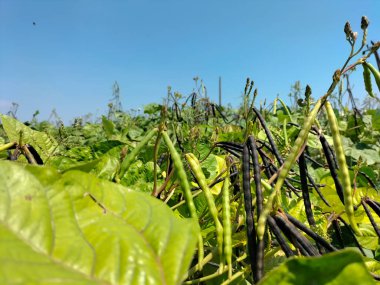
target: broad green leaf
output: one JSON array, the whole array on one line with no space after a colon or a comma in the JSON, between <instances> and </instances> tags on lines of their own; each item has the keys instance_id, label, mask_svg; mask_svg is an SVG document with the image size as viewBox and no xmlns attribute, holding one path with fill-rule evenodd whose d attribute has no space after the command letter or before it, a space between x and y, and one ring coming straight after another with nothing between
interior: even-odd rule
<instances>
[{"instance_id":1,"label":"broad green leaf","mask_svg":"<svg viewBox=\"0 0 380 285\"><path fill-rule=\"evenodd\" d=\"M110 138L115 134L115 127L114 123L110 120L109 120L104 116L102 116L102 125L104 130L107 137Z\"/></svg>"},{"instance_id":2,"label":"broad green leaf","mask_svg":"<svg viewBox=\"0 0 380 285\"><path fill-rule=\"evenodd\" d=\"M374 259L366 257L364 257L365 263L367 267L370 272L375 274L378 275L380 274L380 262Z\"/></svg>"},{"instance_id":3,"label":"broad green leaf","mask_svg":"<svg viewBox=\"0 0 380 285\"><path fill-rule=\"evenodd\" d=\"M57 150L58 145L56 141L45 133L33 130L12 117L0 114L0 118L4 129L7 135L10 142L19 142L20 137L20 133L22 130L22 144L29 144L33 146L39 154L43 161L46 162L47 158L53 155Z\"/></svg>"},{"instance_id":4,"label":"broad green leaf","mask_svg":"<svg viewBox=\"0 0 380 285\"><path fill-rule=\"evenodd\" d=\"M351 250L343 250L328 254L321 257L305 258L293 258L288 260L265 276L258 284L261 285L294 285L307 284L330 285L338 285L342 284L351 285L373 285L375 282L366 267L360 254Z\"/></svg>"},{"instance_id":5,"label":"broad green leaf","mask_svg":"<svg viewBox=\"0 0 380 285\"><path fill-rule=\"evenodd\" d=\"M65 170L66 171L74 170L78 170L89 173L94 174L96 177L111 181L113 180L117 172L120 167L120 153L122 146L117 146L119 147L115 147L104 154L97 159L88 162L77 164Z\"/></svg>"},{"instance_id":6,"label":"broad green leaf","mask_svg":"<svg viewBox=\"0 0 380 285\"><path fill-rule=\"evenodd\" d=\"M152 104L148 104L144 106L144 113L147 114L152 115L161 111L162 107L163 106L155 103L150 103Z\"/></svg>"},{"instance_id":7,"label":"broad green leaf","mask_svg":"<svg viewBox=\"0 0 380 285\"><path fill-rule=\"evenodd\" d=\"M224 157L215 155L214 154L210 154L201 164L203 170L205 174L207 179L207 183L210 184L216 180L218 178L222 178L226 176L226 172L227 166ZM215 195L219 195L220 192L222 188L223 183L216 183L211 189L210 187L211 192Z\"/></svg>"},{"instance_id":8,"label":"broad green leaf","mask_svg":"<svg viewBox=\"0 0 380 285\"><path fill-rule=\"evenodd\" d=\"M19 164L0 160L0 227L0 284L170 284L180 284L184 278L194 252L198 228L195 222L189 219L179 219L160 201L142 193L132 192L122 186L105 181L79 171L69 171L62 175L46 167L25 167Z\"/></svg>"}]
</instances>

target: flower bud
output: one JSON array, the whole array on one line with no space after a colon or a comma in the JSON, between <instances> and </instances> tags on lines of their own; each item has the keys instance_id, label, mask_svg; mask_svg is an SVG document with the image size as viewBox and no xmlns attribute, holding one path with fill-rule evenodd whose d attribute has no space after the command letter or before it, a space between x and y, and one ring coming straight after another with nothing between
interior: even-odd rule
<instances>
[{"instance_id":1,"label":"flower bud","mask_svg":"<svg viewBox=\"0 0 380 285\"><path fill-rule=\"evenodd\" d=\"M352 36L353 41L356 41L358 34L358 32L354 32L353 31Z\"/></svg>"},{"instance_id":2,"label":"flower bud","mask_svg":"<svg viewBox=\"0 0 380 285\"><path fill-rule=\"evenodd\" d=\"M352 32L352 29L350 23L347 21L344 28L344 31L346 35L347 40L349 40L351 36Z\"/></svg>"},{"instance_id":3,"label":"flower bud","mask_svg":"<svg viewBox=\"0 0 380 285\"><path fill-rule=\"evenodd\" d=\"M367 17L366 16L362 16L361 21L361 29L365 30L369 25L369 21Z\"/></svg>"}]
</instances>

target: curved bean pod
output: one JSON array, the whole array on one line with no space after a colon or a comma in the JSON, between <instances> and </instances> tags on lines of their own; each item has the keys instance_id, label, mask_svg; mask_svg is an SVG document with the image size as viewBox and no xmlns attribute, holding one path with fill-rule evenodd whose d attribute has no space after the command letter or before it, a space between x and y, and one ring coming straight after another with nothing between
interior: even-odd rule
<instances>
[{"instance_id":1,"label":"curved bean pod","mask_svg":"<svg viewBox=\"0 0 380 285\"><path fill-rule=\"evenodd\" d=\"M306 140L307 140L308 134L322 105L326 98L329 93L328 93L317 101L313 109L305 121L303 126L292 148L290 153L284 163L280 171L275 185L274 190L269 197L267 202L264 207L258 221L258 235L259 239L263 238L264 234L263 225L265 229L266 220L269 214L272 211L274 199L275 197L280 195L280 191L283 184L287 175L295 161L303 146Z\"/></svg>"},{"instance_id":2,"label":"curved bean pod","mask_svg":"<svg viewBox=\"0 0 380 285\"><path fill-rule=\"evenodd\" d=\"M350 225L353 230L357 235L361 235L360 231L355 220L354 212L354 208L353 195L351 188L351 184L349 172L347 165L343 148L343 145L339 131L338 124L334 111L330 103L327 100L325 104L325 109L327 114L330 127L332 135L337 158L338 159L339 171L343 188L343 192L345 211L347 215Z\"/></svg>"},{"instance_id":3,"label":"curved bean pod","mask_svg":"<svg viewBox=\"0 0 380 285\"><path fill-rule=\"evenodd\" d=\"M369 68L368 65L367 65L363 63L362 65L363 69L363 77L365 85L365 88L367 92L371 97L375 97L375 95L373 93L371 79L371 73Z\"/></svg>"},{"instance_id":4,"label":"curved bean pod","mask_svg":"<svg viewBox=\"0 0 380 285\"><path fill-rule=\"evenodd\" d=\"M185 199L190 212L190 216L198 222L198 218L195 205L193 199L189 182L180 156L174 146L166 131L162 131L162 136L168 148L172 158L177 176L178 181L184 194ZM203 269L201 263L204 257L203 239L201 233L199 233L198 238L198 260L199 270Z\"/></svg>"},{"instance_id":5,"label":"curved bean pod","mask_svg":"<svg viewBox=\"0 0 380 285\"><path fill-rule=\"evenodd\" d=\"M198 160L193 153L186 153L185 157L195 177L205 196L208 206L209 211L214 221L216 229L216 236L218 245L218 249L221 260L223 256L223 227L218 217L218 211L214 199L213 195L210 190L206 180L205 176Z\"/></svg>"},{"instance_id":6,"label":"curved bean pod","mask_svg":"<svg viewBox=\"0 0 380 285\"><path fill-rule=\"evenodd\" d=\"M380 73L372 64L367 62L363 62L363 68L364 66L368 67L368 68L371 72L375 79L377 86L380 92Z\"/></svg>"},{"instance_id":7,"label":"curved bean pod","mask_svg":"<svg viewBox=\"0 0 380 285\"><path fill-rule=\"evenodd\" d=\"M125 158L121 164L120 168L119 177L122 178L125 174L137 155L148 142L158 131L158 128L154 128L145 136L143 140L139 142L136 146Z\"/></svg>"},{"instance_id":8,"label":"curved bean pod","mask_svg":"<svg viewBox=\"0 0 380 285\"><path fill-rule=\"evenodd\" d=\"M230 279L232 275L232 236L230 210L230 205L229 188L230 184L229 175L229 169L227 169L227 175L224 181L222 189L222 205L223 227L223 236L224 250L224 254L228 268L228 275ZM227 160L227 165L229 163Z\"/></svg>"}]
</instances>

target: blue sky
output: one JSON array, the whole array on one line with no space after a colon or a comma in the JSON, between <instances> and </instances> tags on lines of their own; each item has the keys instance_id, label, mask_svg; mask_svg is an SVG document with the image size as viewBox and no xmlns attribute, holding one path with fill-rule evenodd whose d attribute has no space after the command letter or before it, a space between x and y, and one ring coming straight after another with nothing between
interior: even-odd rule
<instances>
[{"instance_id":1,"label":"blue sky","mask_svg":"<svg viewBox=\"0 0 380 285\"><path fill-rule=\"evenodd\" d=\"M320 0L316 1L296 0L239 1L159 0L112 1L0 0L0 112L8 112L12 101L19 103L18 116L21 120L29 120L36 109L40 111L39 119L47 119L54 107L66 123L75 117L91 113L98 116L106 112L108 103L112 96L112 85L116 80L120 87L124 110L135 109L152 102L161 103L167 92L167 85L185 95L190 94L194 87L193 77L197 76L203 79L211 99L217 101L218 91L218 77L222 76L223 88L223 103L240 104L246 78L252 78L259 92L259 100L273 100L277 95L287 100L291 85L297 80L301 81L302 86L311 85L315 99L320 96L330 87L332 73L343 64L349 52L343 29L345 22L350 21L353 29L361 35L360 24L361 15L365 15L370 19L369 40L380 41L380 0ZM355 97L362 99L366 96L361 77L362 72L358 69L357 76L352 76Z\"/></svg>"}]
</instances>

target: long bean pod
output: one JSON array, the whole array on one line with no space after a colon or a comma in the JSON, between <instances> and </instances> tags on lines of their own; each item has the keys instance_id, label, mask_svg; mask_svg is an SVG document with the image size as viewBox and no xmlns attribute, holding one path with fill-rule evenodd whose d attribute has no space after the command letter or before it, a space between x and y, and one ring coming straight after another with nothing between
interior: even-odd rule
<instances>
[{"instance_id":1,"label":"long bean pod","mask_svg":"<svg viewBox=\"0 0 380 285\"><path fill-rule=\"evenodd\" d=\"M0 152L6 150L16 148L14 147L18 144L15 142L11 142L3 145L0 145Z\"/></svg>"},{"instance_id":2,"label":"long bean pod","mask_svg":"<svg viewBox=\"0 0 380 285\"><path fill-rule=\"evenodd\" d=\"M255 268L256 260L255 250L257 245L256 240L256 233L254 223L252 203L252 198L250 182L250 170L249 161L250 159L248 146L244 143L243 152L243 161L242 165L243 179L244 206L246 215L247 237L248 243L248 250L250 261L252 272L255 272Z\"/></svg>"},{"instance_id":3,"label":"long bean pod","mask_svg":"<svg viewBox=\"0 0 380 285\"><path fill-rule=\"evenodd\" d=\"M287 257L293 256L294 254L290 247L289 246L286 240L283 236L280 229L274 220L271 216L268 216L268 224L270 229L276 238L277 241Z\"/></svg>"},{"instance_id":4,"label":"long bean pod","mask_svg":"<svg viewBox=\"0 0 380 285\"><path fill-rule=\"evenodd\" d=\"M253 136L249 136L247 141L248 149L250 150L252 161L254 173L254 179L256 191L256 200L257 220L261 213L263 206L263 198L261 186L261 175L257 149L256 142ZM256 267L254 273L254 277L256 283L263 277L264 273L264 240L262 239L257 241L256 250Z\"/></svg>"},{"instance_id":5,"label":"long bean pod","mask_svg":"<svg viewBox=\"0 0 380 285\"><path fill-rule=\"evenodd\" d=\"M308 171L307 170L307 165L305 159L304 152L302 152L299 158L299 167L300 173L301 185L303 200L305 208L306 216L310 226L313 227L316 225L312 210L309 192L308 186L307 175Z\"/></svg>"},{"instance_id":6,"label":"long bean pod","mask_svg":"<svg viewBox=\"0 0 380 285\"><path fill-rule=\"evenodd\" d=\"M214 199L213 195L207 183L206 178L199 162L195 155L191 153L186 153L185 157L191 169L193 174L195 177L205 196L208 205L208 209L214 221L216 229L216 237L218 245L219 253L221 261L221 267L222 269L223 251L223 227L218 217L218 211Z\"/></svg>"},{"instance_id":7,"label":"long bean pod","mask_svg":"<svg viewBox=\"0 0 380 285\"><path fill-rule=\"evenodd\" d=\"M258 221L258 235L259 239L262 239L264 234L263 227L269 214L272 210L274 199L279 193L287 175L295 161L306 140L307 140L308 134L321 107L326 97L329 93L326 94L326 95L317 101L313 109L309 114L308 118L305 120L304 125L299 134L290 152L279 173L272 195L268 199L268 200ZM330 89L334 89L331 86Z\"/></svg>"},{"instance_id":8,"label":"long bean pod","mask_svg":"<svg viewBox=\"0 0 380 285\"><path fill-rule=\"evenodd\" d=\"M282 227L288 231L291 236L297 240L297 241L301 246L306 251L309 256L315 256L319 255L318 251L317 250L309 241L309 240L304 237L287 219L287 218L279 214L276 214L274 218L281 228Z\"/></svg>"},{"instance_id":9,"label":"long bean pod","mask_svg":"<svg viewBox=\"0 0 380 285\"><path fill-rule=\"evenodd\" d=\"M283 163L283 159L279 151L278 150L276 145L274 141L271 133L266 124L264 119L259 111L254 107L253 106L253 110L255 113L260 122L260 123L264 130L268 139L274 154L279 163L281 164Z\"/></svg>"},{"instance_id":10,"label":"long bean pod","mask_svg":"<svg viewBox=\"0 0 380 285\"><path fill-rule=\"evenodd\" d=\"M380 238L380 230L373 217L365 201L365 199L362 199L361 201L361 205L362 204L365 211L373 227L378 237Z\"/></svg>"},{"instance_id":11,"label":"long bean pod","mask_svg":"<svg viewBox=\"0 0 380 285\"><path fill-rule=\"evenodd\" d=\"M353 239L355 244L358 248L364 257L365 255L365 254L364 250L360 244L353 230L342 217L338 217L339 220L343 223L346 228L348 228L349 231L352 236Z\"/></svg>"},{"instance_id":12,"label":"long bean pod","mask_svg":"<svg viewBox=\"0 0 380 285\"><path fill-rule=\"evenodd\" d=\"M336 251L337 249L322 237L317 234L313 231L307 227L301 222L296 219L292 216L288 214L286 214L287 217L290 222L299 229L306 233L306 234L312 238L318 243L323 246L323 247L329 251Z\"/></svg>"},{"instance_id":13,"label":"long bean pod","mask_svg":"<svg viewBox=\"0 0 380 285\"><path fill-rule=\"evenodd\" d=\"M380 91L380 72L370 63L365 61L364 63L363 61L363 68L364 66L368 67L368 68L371 72L374 77L379 91Z\"/></svg>"},{"instance_id":14,"label":"long bean pod","mask_svg":"<svg viewBox=\"0 0 380 285\"><path fill-rule=\"evenodd\" d=\"M363 70L363 77L365 85L365 88L369 96L370 95L371 97L375 97L375 94L374 96L372 87L371 78L371 72L367 64L362 64Z\"/></svg>"},{"instance_id":15,"label":"long bean pod","mask_svg":"<svg viewBox=\"0 0 380 285\"><path fill-rule=\"evenodd\" d=\"M230 201L230 197L229 188L230 184L229 173L229 169L227 169L227 176L224 181L222 189L222 205L223 227L223 236L224 250L224 254L228 268L228 275L230 279L232 275L232 235L231 224ZM229 163L227 160L227 165Z\"/></svg>"},{"instance_id":16,"label":"long bean pod","mask_svg":"<svg viewBox=\"0 0 380 285\"><path fill-rule=\"evenodd\" d=\"M342 183L343 189L343 194L345 207L345 211L348 218L349 223L353 230L357 235L361 235L360 229L358 227L355 218L354 211L354 207L353 194L351 188L351 184L349 172L347 165L343 148L343 145L339 131L338 124L334 111L330 103L327 100L325 104L325 109L327 114L335 148L339 166L339 172Z\"/></svg>"},{"instance_id":17,"label":"long bean pod","mask_svg":"<svg viewBox=\"0 0 380 285\"><path fill-rule=\"evenodd\" d=\"M172 158L177 176L178 181L184 194L185 199L190 213L190 216L198 222L198 218L195 205L193 199L189 182L182 162L181 158L179 154L175 148L169 136L166 131L162 131L162 136L168 148ZM199 269L202 269L201 263L204 257L203 239L201 233L199 233L198 238L198 259Z\"/></svg>"},{"instance_id":18,"label":"long bean pod","mask_svg":"<svg viewBox=\"0 0 380 285\"><path fill-rule=\"evenodd\" d=\"M337 169L333 155L329 145L326 139L323 134L320 134L319 137L322 147L324 153L327 161L331 176L333 179L338 196L342 203L344 204L343 186L342 185L339 179Z\"/></svg>"},{"instance_id":19,"label":"long bean pod","mask_svg":"<svg viewBox=\"0 0 380 285\"><path fill-rule=\"evenodd\" d=\"M158 128L154 128L145 136L143 140L139 142L136 146L125 158L121 164L120 168L119 177L122 178L125 174L127 171L129 167L133 162L137 155L142 149L149 141L158 131Z\"/></svg>"},{"instance_id":20,"label":"long bean pod","mask_svg":"<svg viewBox=\"0 0 380 285\"><path fill-rule=\"evenodd\" d=\"M380 206L374 201L368 198L366 198L365 202L366 200L366 202L378 216L379 218L380 216Z\"/></svg>"}]
</instances>

